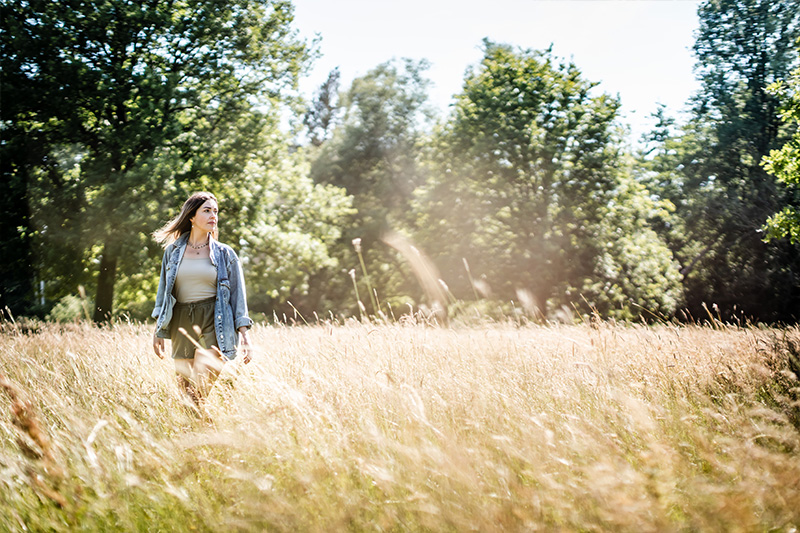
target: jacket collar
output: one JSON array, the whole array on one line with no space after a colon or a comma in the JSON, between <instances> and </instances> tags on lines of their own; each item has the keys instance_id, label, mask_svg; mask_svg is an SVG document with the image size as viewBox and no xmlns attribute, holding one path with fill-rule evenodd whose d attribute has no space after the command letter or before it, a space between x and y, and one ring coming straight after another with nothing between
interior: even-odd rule
<instances>
[{"instance_id":1,"label":"jacket collar","mask_svg":"<svg viewBox=\"0 0 800 533\"><path fill-rule=\"evenodd\" d=\"M216 268L217 264L217 255L219 252L219 245L218 241L214 238L213 234L209 234L209 253L210 259L212 263Z\"/></svg>"},{"instance_id":2,"label":"jacket collar","mask_svg":"<svg viewBox=\"0 0 800 533\"><path fill-rule=\"evenodd\" d=\"M188 244L190 233L188 231L178 237L174 243L176 252L174 262L179 263L182 259ZM217 259L220 247L220 243L211 235L209 235L209 255L212 263L216 268L217 264Z\"/></svg>"}]
</instances>

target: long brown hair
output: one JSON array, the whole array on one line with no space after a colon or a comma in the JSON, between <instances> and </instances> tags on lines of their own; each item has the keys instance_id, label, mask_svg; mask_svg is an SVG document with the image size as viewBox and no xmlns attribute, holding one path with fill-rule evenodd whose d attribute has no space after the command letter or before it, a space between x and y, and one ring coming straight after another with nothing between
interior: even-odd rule
<instances>
[{"instance_id":1,"label":"long brown hair","mask_svg":"<svg viewBox=\"0 0 800 533\"><path fill-rule=\"evenodd\" d=\"M198 209L208 200L212 200L219 203L214 195L208 192L196 192L185 201L179 214L153 233L154 239L165 247L187 232L191 231L191 220L195 215ZM213 238L218 239L218 229L214 229Z\"/></svg>"}]
</instances>

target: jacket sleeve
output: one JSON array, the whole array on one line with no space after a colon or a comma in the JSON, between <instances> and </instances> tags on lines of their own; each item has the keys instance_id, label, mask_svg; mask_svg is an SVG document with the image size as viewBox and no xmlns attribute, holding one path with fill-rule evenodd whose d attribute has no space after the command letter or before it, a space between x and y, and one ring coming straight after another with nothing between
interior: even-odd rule
<instances>
[{"instance_id":1,"label":"jacket sleeve","mask_svg":"<svg viewBox=\"0 0 800 533\"><path fill-rule=\"evenodd\" d=\"M166 288L166 268L169 258L169 248L164 253L162 260L158 287L154 309L151 316L157 319L161 312L163 306Z\"/></svg>"},{"instance_id":2,"label":"jacket sleeve","mask_svg":"<svg viewBox=\"0 0 800 533\"><path fill-rule=\"evenodd\" d=\"M243 273L239 259L234 251L230 250L229 262L228 263L230 287L231 288L230 303L233 312L235 329L237 330L242 327L252 327L253 321L249 318L246 297L246 291Z\"/></svg>"}]
</instances>

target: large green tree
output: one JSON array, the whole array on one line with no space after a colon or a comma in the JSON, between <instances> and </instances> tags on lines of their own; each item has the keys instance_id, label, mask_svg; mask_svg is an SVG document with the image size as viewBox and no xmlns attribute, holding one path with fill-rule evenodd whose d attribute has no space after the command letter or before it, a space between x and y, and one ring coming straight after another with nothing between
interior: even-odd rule
<instances>
[{"instance_id":1,"label":"large green tree","mask_svg":"<svg viewBox=\"0 0 800 533\"><path fill-rule=\"evenodd\" d=\"M352 215L352 199L339 187L314 183L310 178L308 166L303 160L304 154L296 152L282 157L250 162L245 169L243 178L253 185L246 191L253 201L253 223L237 225L236 241L242 243L242 256L247 275L248 298L251 309L267 313L288 310L289 304L307 311L316 310L319 294L312 293L312 284L322 272L338 269L339 260L334 252L342 234L342 221Z\"/></svg>"},{"instance_id":2,"label":"large green tree","mask_svg":"<svg viewBox=\"0 0 800 533\"><path fill-rule=\"evenodd\" d=\"M292 6L288 1L272 0L203 1L193 0L135 2L124 0L52 2L35 0L3 1L0 46L3 76L3 122L14 143L4 142L4 150L13 146L31 148L24 172L19 164L9 170L29 199L42 247L38 260L43 272L74 281L95 276L85 272L88 263L97 261L95 321L110 317L117 274L123 260L134 265L143 240L169 205L189 190L234 180L265 136L260 133L275 125L279 102L294 89L308 50L292 31Z\"/></svg>"},{"instance_id":3,"label":"large green tree","mask_svg":"<svg viewBox=\"0 0 800 533\"><path fill-rule=\"evenodd\" d=\"M343 187L353 198L353 207L357 210L340 240L339 254L341 265L357 269L360 279L363 275L351 241L360 239L360 249L365 257L371 282L363 286L361 293L367 302L376 300L370 296L370 288L378 290L380 297L392 301L392 297L413 293L416 284L395 253L380 241L383 234L399 227L407 227L410 205L415 190L424 180L418 158L430 124L431 113L426 104L428 81L424 74L429 65L424 61L396 60L381 64L355 80L341 96L341 120L334 129L330 137L313 156L311 175L315 182ZM345 300L353 302L350 277L340 271L331 273L332 279L325 280L332 303L340 307Z\"/></svg>"},{"instance_id":4,"label":"large green tree","mask_svg":"<svg viewBox=\"0 0 800 533\"><path fill-rule=\"evenodd\" d=\"M707 0L701 4L698 11L700 22L694 49L698 60L696 70L702 88L693 99L693 115L689 122L652 154L647 164L655 171L651 182L655 194L671 202L677 210L664 226L672 247L682 266L687 307L692 316L705 315L705 307L716 305L726 317L739 312L764 320L790 320L795 315L800 295L800 257L798 248L785 240L765 244L762 229L768 217L787 202L785 192L761 165L762 158L785 141L791 131L780 122L778 97L767 89L771 84L788 76L797 59L794 43L800 33L800 13L794 0Z\"/></svg>"},{"instance_id":5,"label":"large green tree","mask_svg":"<svg viewBox=\"0 0 800 533\"><path fill-rule=\"evenodd\" d=\"M574 64L559 64L549 51L514 50L511 46L485 41L483 61L468 73L453 113L429 150L431 180L419 195L417 233L446 275L454 292L464 297L471 293L472 276L483 278L501 300L523 298L528 293L541 314L562 304L583 305L584 299L599 311L630 316L640 314L634 302L655 312L673 312L677 303L677 270L665 245L646 224L648 213L660 207L650 201L642 187L631 180L628 159L623 152L617 118L619 101L604 94L596 94L595 84L585 80Z\"/></svg>"}]
</instances>

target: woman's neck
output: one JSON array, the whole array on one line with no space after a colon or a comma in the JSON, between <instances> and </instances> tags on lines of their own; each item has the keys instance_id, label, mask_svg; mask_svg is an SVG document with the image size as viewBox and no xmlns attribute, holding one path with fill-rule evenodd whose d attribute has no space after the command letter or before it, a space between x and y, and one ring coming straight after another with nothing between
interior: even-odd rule
<instances>
[{"instance_id":1,"label":"woman's neck","mask_svg":"<svg viewBox=\"0 0 800 533\"><path fill-rule=\"evenodd\" d=\"M192 229L189 236L188 240L188 244L194 246L198 246L203 244L207 242L208 238L208 233L196 229Z\"/></svg>"}]
</instances>

